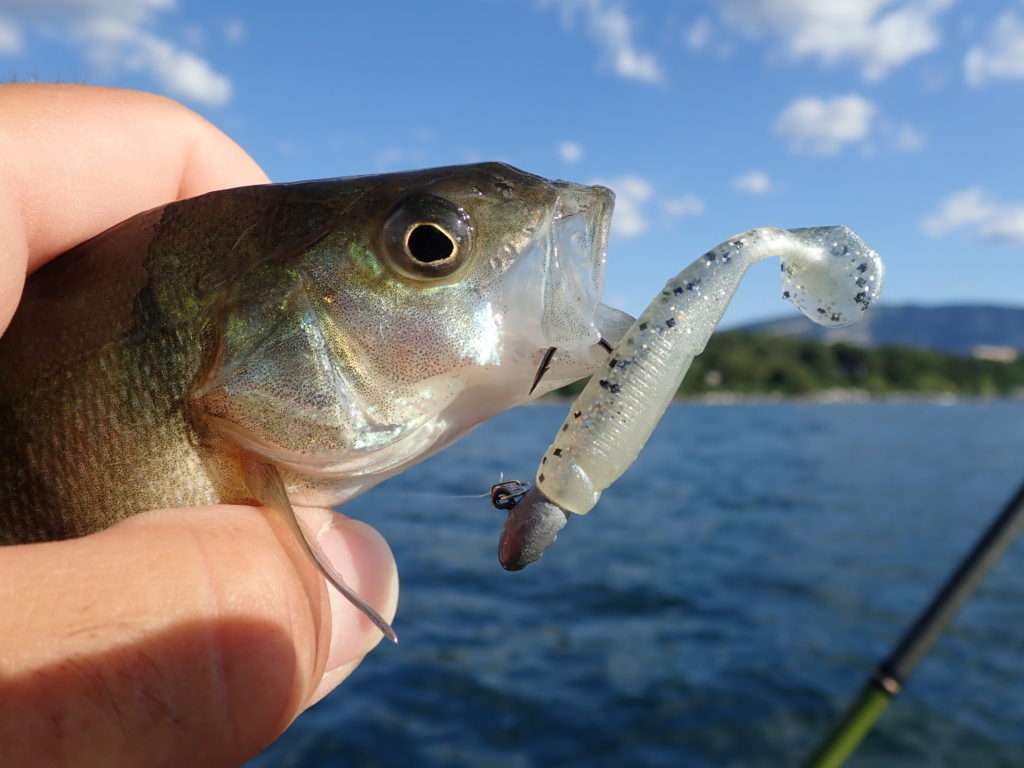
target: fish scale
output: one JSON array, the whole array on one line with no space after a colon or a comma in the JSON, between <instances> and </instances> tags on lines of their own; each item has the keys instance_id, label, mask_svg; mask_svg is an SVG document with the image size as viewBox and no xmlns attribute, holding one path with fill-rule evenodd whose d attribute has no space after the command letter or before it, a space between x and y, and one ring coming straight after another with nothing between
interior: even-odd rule
<instances>
[{"instance_id":1,"label":"fish scale","mask_svg":"<svg viewBox=\"0 0 1024 768\"><path fill-rule=\"evenodd\" d=\"M5 450L0 467L9 515L23 521L15 536L0 535L6 542L53 539L81 535L103 528L132 513L122 498L125 494L143 509L214 502L216 495L204 472L197 436L177 405L199 365L196 354L189 365L186 340L158 334L142 343L106 346L93 357L79 361L74 376L61 376L18 401L14 415L16 443ZM124 373L135 365L148 373L129 388ZM34 413L51 413L49 419L30 418Z\"/></svg>"}]
</instances>

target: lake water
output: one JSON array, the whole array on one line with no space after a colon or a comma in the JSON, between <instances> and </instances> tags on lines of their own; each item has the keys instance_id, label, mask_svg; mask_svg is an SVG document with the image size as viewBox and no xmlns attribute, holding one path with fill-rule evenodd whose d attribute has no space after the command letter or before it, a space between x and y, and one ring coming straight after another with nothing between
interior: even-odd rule
<instances>
[{"instance_id":1,"label":"lake water","mask_svg":"<svg viewBox=\"0 0 1024 768\"><path fill-rule=\"evenodd\" d=\"M345 511L373 522L392 543L402 578L398 647L381 645L346 683L296 722L253 766L720 766L795 765L811 751L873 668L1024 476L1024 402L942 405L921 403L707 407L672 407L641 458L586 518L574 518L542 561L517 574L504 573L495 554L503 514L461 494L483 493L499 475L528 479L565 412L565 405L531 407L496 418L441 455L349 505ZM1024 766L1024 542L1017 541L936 647L850 764L857 766Z\"/></svg>"}]
</instances>

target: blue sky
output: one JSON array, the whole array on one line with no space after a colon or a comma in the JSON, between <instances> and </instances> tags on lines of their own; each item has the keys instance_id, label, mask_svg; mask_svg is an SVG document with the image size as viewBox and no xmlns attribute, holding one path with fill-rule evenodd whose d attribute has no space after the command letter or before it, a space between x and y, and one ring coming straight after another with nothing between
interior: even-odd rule
<instances>
[{"instance_id":1,"label":"blue sky","mask_svg":"<svg viewBox=\"0 0 1024 768\"><path fill-rule=\"evenodd\" d=\"M542 175L609 184L619 193L605 298L636 313L669 277L703 250L739 230L761 225L798 226L847 222L881 252L889 265L885 301L926 303L983 301L1024 306L1024 0L729 0L687 3L589 0L368 3L310 2L233 4L187 0L0 0L0 72L10 78L93 82L159 91L182 100L230 133L279 181L336 176L490 159L503 160ZM762 264L748 277L726 319L732 323L787 312L778 297L777 270Z\"/></svg>"}]
</instances>

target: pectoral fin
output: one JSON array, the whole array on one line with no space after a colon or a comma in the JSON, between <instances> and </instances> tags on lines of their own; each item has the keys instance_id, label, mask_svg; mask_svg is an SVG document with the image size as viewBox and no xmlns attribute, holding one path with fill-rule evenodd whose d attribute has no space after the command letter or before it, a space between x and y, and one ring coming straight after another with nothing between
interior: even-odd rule
<instances>
[{"instance_id":1,"label":"pectoral fin","mask_svg":"<svg viewBox=\"0 0 1024 768\"><path fill-rule=\"evenodd\" d=\"M354 606L362 612L393 642L399 642L396 633L384 618L345 584L342 576L331 564L320 548L315 538L310 537L302 527L295 513L277 468L257 457L249 455L244 459L245 479L249 492L265 506L280 514L287 523L295 536L319 568L329 583Z\"/></svg>"}]
</instances>

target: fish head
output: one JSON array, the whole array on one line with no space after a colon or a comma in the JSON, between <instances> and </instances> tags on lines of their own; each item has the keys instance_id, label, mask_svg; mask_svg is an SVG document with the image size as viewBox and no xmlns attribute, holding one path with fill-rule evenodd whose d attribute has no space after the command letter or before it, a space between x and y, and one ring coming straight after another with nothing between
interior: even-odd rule
<instances>
[{"instance_id":1,"label":"fish head","mask_svg":"<svg viewBox=\"0 0 1024 768\"><path fill-rule=\"evenodd\" d=\"M241 354L221 354L218 369L200 388L205 410L234 441L283 468L299 503L337 503L433 453L492 415L587 375L607 357L598 343L603 337L622 335L622 317L600 305L613 194L606 188L545 179L500 163L484 163L330 182L320 182L318 207L328 210L323 234L275 266L275 285L292 285L285 299L263 292L239 303L267 307L276 319L260 332L245 331ZM549 371L531 395L531 384L547 349L556 348Z\"/></svg>"},{"instance_id":2,"label":"fish head","mask_svg":"<svg viewBox=\"0 0 1024 768\"><path fill-rule=\"evenodd\" d=\"M363 360L378 384L405 386L433 380L429 388L463 388L468 376L482 386L516 392L511 406L526 399L539 359L550 346L564 351L555 359L549 382L537 394L584 376L591 370L589 353L601 337L598 309L603 288L607 238L614 197L608 188L543 179L498 162L382 176L349 213L365 225L361 234L341 230L336 243L326 242L318 255L325 270L309 269L321 289L335 288L337 297L324 314L349 343L379 352Z\"/></svg>"}]
</instances>

